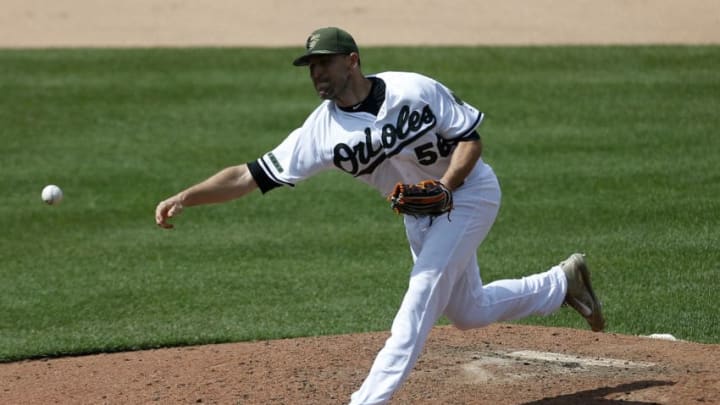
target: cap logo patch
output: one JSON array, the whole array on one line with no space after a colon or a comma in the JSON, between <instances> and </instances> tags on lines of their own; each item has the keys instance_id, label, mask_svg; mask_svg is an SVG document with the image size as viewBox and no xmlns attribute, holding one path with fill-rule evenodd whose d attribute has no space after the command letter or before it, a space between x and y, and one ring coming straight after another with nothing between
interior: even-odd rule
<instances>
[{"instance_id":1,"label":"cap logo patch","mask_svg":"<svg viewBox=\"0 0 720 405\"><path fill-rule=\"evenodd\" d=\"M319 42L320 36L319 34L314 34L309 37L308 38L306 45L307 50L312 50L317 44Z\"/></svg>"}]
</instances>

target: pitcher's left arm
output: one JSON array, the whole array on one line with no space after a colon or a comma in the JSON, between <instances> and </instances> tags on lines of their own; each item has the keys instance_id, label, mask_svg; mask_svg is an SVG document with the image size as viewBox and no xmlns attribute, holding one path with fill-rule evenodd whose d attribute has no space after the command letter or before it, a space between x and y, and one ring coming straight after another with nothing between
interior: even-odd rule
<instances>
[{"instance_id":1,"label":"pitcher's left arm","mask_svg":"<svg viewBox=\"0 0 720 405\"><path fill-rule=\"evenodd\" d=\"M461 141L454 150L451 157L449 167L439 181L451 191L463 184L464 180L474 167L482 155L482 140L480 138L471 140Z\"/></svg>"}]
</instances>

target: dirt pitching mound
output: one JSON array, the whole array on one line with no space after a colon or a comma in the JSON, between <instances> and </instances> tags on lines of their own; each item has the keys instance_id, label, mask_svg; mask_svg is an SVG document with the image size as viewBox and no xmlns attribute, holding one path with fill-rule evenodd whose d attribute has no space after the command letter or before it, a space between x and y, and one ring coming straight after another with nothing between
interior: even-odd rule
<instances>
[{"instance_id":1,"label":"dirt pitching mound","mask_svg":"<svg viewBox=\"0 0 720 405\"><path fill-rule=\"evenodd\" d=\"M394 398L393 403L404 404L707 404L720 403L720 373L716 372L720 359L720 346L591 332L570 329L498 324L486 328L463 332L448 326L436 327L432 332L425 350L409 379ZM361 334L189 347L20 362L0 365L0 402L8 404L42 404L61 403L84 404L197 403L228 404L334 404L347 403L351 394L362 382L377 352L387 337L386 333Z\"/></svg>"}]
</instances>

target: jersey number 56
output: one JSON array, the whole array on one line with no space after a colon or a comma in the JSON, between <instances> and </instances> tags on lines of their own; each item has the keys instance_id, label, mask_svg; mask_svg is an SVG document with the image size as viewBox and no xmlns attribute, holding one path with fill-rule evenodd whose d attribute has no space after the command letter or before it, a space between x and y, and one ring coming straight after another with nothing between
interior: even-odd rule
<instances>
[{"instance_id":1,"label":"jersey number 56","mask_svg":"<svg viewBox=\"0 0 720 405\"><path fill-rule=\"evenodd\" d=\"M439 157L448 157L457 143L457 141L448 141L436 134L437 139L437 143L429 142L417 146L414 150L419 163L423 165L432 165L437 161ZM437 144L437 150L435 147Z\"/></svg>"}]
</instances>

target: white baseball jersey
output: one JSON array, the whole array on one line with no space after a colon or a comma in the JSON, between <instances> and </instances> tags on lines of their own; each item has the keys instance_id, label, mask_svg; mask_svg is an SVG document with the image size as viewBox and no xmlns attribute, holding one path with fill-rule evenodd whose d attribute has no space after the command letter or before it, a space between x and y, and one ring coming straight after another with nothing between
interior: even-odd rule
<instances>
[{"instance_id":1,"label":"white baseball jersey","mask_svg":"<svg viewBox=\"0 0 720 405\"><path fill-rule=\"evenodd\" d=\"M386 72L369 77L381 80L385 85L384 101L376 116L367 112L349 112L328 100L320 104L300 128L296 129L277 147L264 155L250 167L254 178L264 177L265 186L261 185L263 193L278 185L294 185L298 182L326 169L339 169L373 186L386 196L397 182L416 183L425 179L440 179L449 165L451 152L460 140L477 139L476 129L482 121L483 113L459 99L446 87L435 80L416 73ZM481 174L477 167L465 180L470 181ZM267 188L268 178L273 184Z\"/></svg>"}]
</instances>

